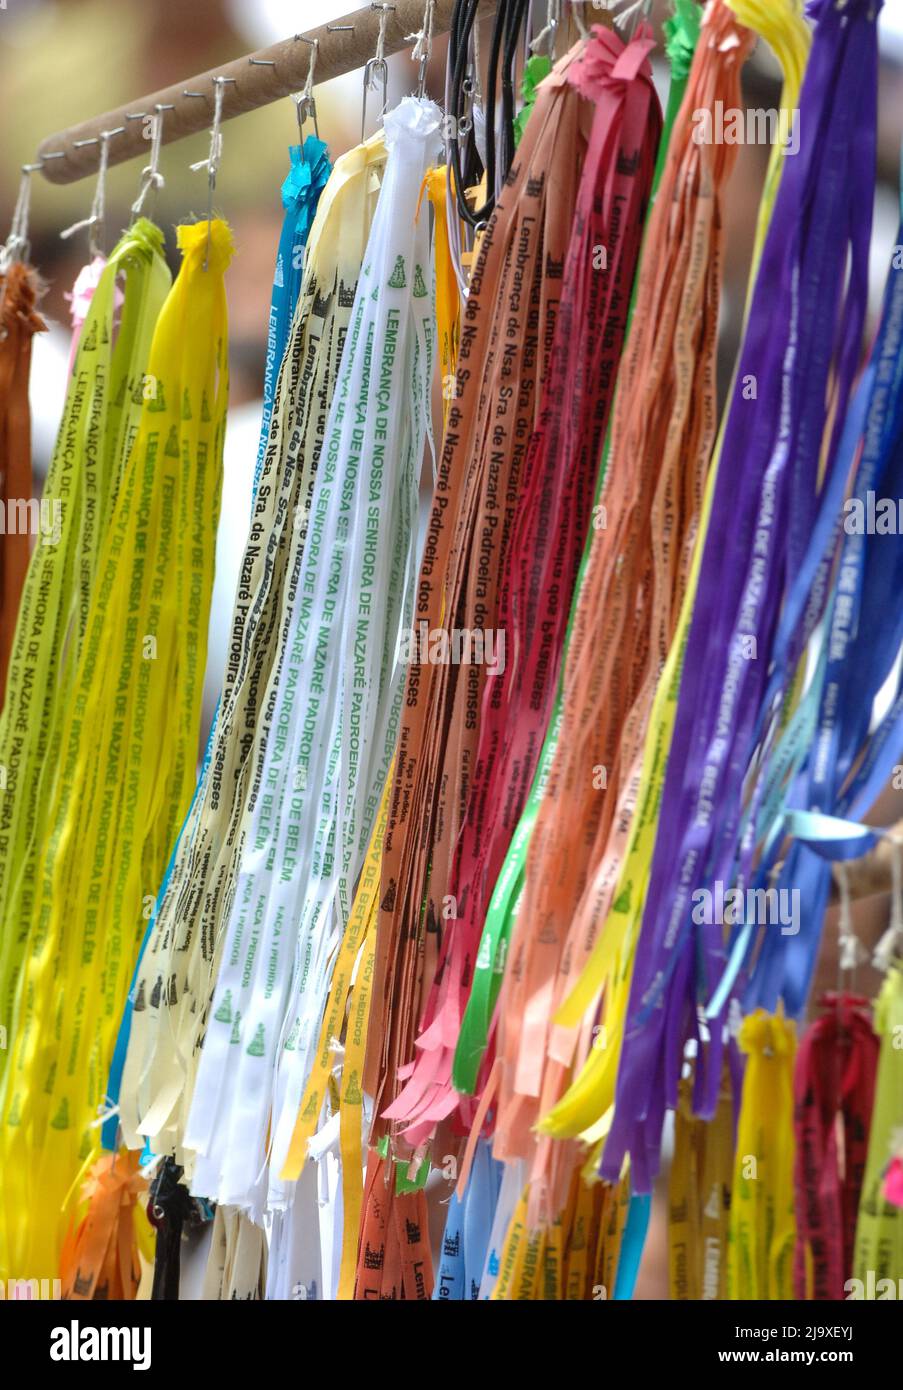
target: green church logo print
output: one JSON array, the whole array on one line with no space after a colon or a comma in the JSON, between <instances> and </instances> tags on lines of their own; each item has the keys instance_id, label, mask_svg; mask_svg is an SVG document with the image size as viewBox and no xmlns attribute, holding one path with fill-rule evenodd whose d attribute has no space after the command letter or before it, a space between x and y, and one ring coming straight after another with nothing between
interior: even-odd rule
<instances>
[{"instance_id":1,"label":"green church logo print","mask_svg":"<svg viewBox=\"0 0 903 1390\"><path fill-rule=\"evenodd\" d=\"M396 259L394 268L388 282L389 286L393 288L400 289L405 288L407 283L404 268L404 260L403 256L399 254Z\"/></svg>"},{"instance_id":2,"label":"green church logo print","mask_svg":"<svg viewBox=\"0 0 903 1390\"><path fill-rule=\"evenodd\" d=\"M202 392L201 413L201 421L205 423L210 423L212 418L210 414L206 390Z\"/></svg>"},{"instance_id":3,"label":"green church logo print","mask_svg":"<svg viewBox=\"0 0 903 1390\"><path fill-rule=\"evenodd\" d=\"M126 378L123 377L114 402L115 406L120 408L124 405L126 396L127 386Z\"/></svg>"},{"instance_id":4,"label":"green church logo print","mask_svg":"<svg viewBox=\"0 0 903 1390\"><path fill-rule=\"evenodd\" d=\"M59 1130L69 1129L69 1119L68 1102L65 1097L61 1101L56 1113L50 1122L52 1127Z\"/></svg>"},{"instance_id":5,"label":"green church logo print","mask_svg":"<svg viewBox=\"0 0 903 1390\"><path fill-rule=\"evenodd\" d=\"M147 402L147 410L153 412L161 412L166 410L165 395L162 381L156 380L154 393ZM144 400L143 386L144 384L142 380L140 399Z\"/></svg>"},{"instance_id":6,"label":"green church logo print","mask_svg":"<svg viewBox=\"0 0 903 1390\"><path fill-rule=\"evenodd\" d=\"M263 1023L257 1025L256 1031L252 1040L246 1050L247 1055L258 1057L263 1056L265 1052L265 1037Z\"/></svg>"},{"instance_id":7,"label":"green church logo print","mask_svg":"<svg viewBox=\"0 0 903 1390\"><path fill-rule=\"evenodd\" d=\"M353 1071L349 1078L344 1098L345 1103L352 1105L361 1105L363 1097L359 1084L359 1080L357 1071Z\"/></svg>"},{"instance_id":8,"label":"green church logo print","mask_svg":"<svg viewBox=\"0 0 903 1390\"><path fill-rule=\"evenodd\" d=\"M226 1024L232 1023L232 1001L231 990L227 989L220 1005L214 1015L216 1020Z\"/></svg>"},{"instance_id":9,"label":"green church logo print","mask_svg":"<svg viewBox=\"0 0 903 1390\"><path fill-rule=\"evenodd\" d=\"M143 378L139 376L134 387L131 392L131 399L133 403L139 405L144 403L144 387Z\"/></svg>"},{"instance_id":10,"label":"green church logo print","mask_svg":"<svg viewBox=\"0 0 903 1390\"><path fill-rule=\"evenodd\" d=\"M304 1110L302 1117L304 1119L315 1119L319 1112L320 1104L319 1093L316 1091L312 1093L307 1105Z\"/></svg>"},{"instance_id":11,"label":"green church logo print","mask_svg":"<svg viewBox=\"0 0 903 1390\"><path fill-rule=\"evenodd\" d=\"M101 345L105 346L109 344L110 340L109 334L107 329L106 322L102 320L101 325Z\"/></svg>"},{"instance_id":12,"label":"green church logo print","mask_svg":"<svg viewBox=\"0 0 903 1390\"><path fill-rule=\"evenodd\" d=\"M235 1015L230 1038L230 1045L240 1043L240 1029L241 1013L239 1009Z\"/></svg>"},{"instance_id":13,"label":"green church logo print","mask_svg":"<svg viewBox=\"0 0 903 1390\"><path fill-rule=\"evenodd\" d=\"M427 297L427 289L420 264L416 264L415 268L414 285L412 293L414 298Z\"/></svg>"},{"instance_id":14,"label":"green church logo print","mask_svg":"<svg viewBox=\"0 0 903 1390\"><path fill-rule=\"evenodd\" d=\"M189 421L193 418L190 403L190 399L188 389L184 389L181 416L182 421Z\"/></svg>"},{"instance_id":15,"label":"green church logo print","mask_svg":"<svg viewBox=\"0 0 903 1390\"><path fill-rule=\"evenodd\" d=\"M284 1046L284 1050L296 1050L300 1029L300 1022L296 1019L286 1039Z\"/></svg>"},{"instance_id":16,"label":"green church logo print","mask_svg":"<svg viewBox=\"0 0 903 1390\"><path fill-rule=\"evenodd\" d=\"M618 895L613 906L614 911L620 913L627 913L630 908L630 902L632 886L632 881L628 881L623 891Z\"/></svg>"},{"instance_id":17,"label":"green church logo print","mask_svg":"<svg viewBox=\"0 0 903 1390\"><path fill-rule=\"evenodd\" d=\"M92 322L88 333L82 341L82 349L87 352L95 351L97 347L97 328L96 321Z\"/></svg>"},{"instance_id":18,"label":"green church logo print","mask_svg":"<svg viewBox=\"0 0 903 1390\"><path fill-rule=\"evenodd\" d=\"M176 458L180 457L177 427L173 425L170 430L164 451L165 457Z\"/></svg>"}]
</instances>

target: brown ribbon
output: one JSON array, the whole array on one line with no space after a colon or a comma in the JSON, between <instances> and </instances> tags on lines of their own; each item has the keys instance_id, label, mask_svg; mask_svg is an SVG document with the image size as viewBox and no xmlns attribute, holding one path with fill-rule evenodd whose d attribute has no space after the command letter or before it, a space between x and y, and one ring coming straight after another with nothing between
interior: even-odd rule
<instances>
[{"instance_id":1,"label":"brown ribbon","mask_svg":"<svg viewBox=\"0 0 903 1390\"><path fill-rule=\"evenodd\" d=\"M37 276L32 268L20 262L13 262L0 278L0 488L2 492L4 534L0 554L0 705L5 693L5 682L20 597L30 557L29 533L24 521L32 495L31 431L28 391L33 336L35 332L46 331L46 325L34 309L38 295Z\"/></svg>"}]
</instances>

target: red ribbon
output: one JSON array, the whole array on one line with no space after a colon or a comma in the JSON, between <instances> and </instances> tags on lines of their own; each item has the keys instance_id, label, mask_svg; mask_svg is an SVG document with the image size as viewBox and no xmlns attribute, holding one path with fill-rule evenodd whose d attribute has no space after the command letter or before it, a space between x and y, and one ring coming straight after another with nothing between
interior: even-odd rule
<instances>
[{"instance_id":1,"label":"red ribbon","mask_svg":"<svg viewBox=\"0 0 903 1390\"><path fill-rule=\"evenodd\" d=\"M845 1281L852 1277L855 1233L860 1193L867 1155L880 1043L865 1012L867 1001L860 996L827 993L820 1002L825 1011L808 1029L798 1047L795 1076L795 1181L797 1232L794 1275L796 1295L800 1299L843 1300ZM811 1292L809 1286L807 1248L811 1255Z\"/></svg>"}]
</instances>

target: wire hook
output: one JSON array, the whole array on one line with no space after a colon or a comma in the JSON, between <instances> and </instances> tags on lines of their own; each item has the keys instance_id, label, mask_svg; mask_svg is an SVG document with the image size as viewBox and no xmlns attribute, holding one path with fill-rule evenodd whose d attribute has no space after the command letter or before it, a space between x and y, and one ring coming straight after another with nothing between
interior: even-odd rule
<instances>
[{"instance_id":1,"label":"wire hook","mask_svg":"<svg viewBox=\"0 0 903 1390\"><path fill-rule=\"evenodd\" d=\"M154 109L154 115L149 118L151 122L151 141L150 162L142 171L138 194L131 208L130 227L141 214L144 202L151 190L155 192L165 186L165 180L159 170L159 164L162 141L164 109L174 109L171 104L165 106L157 102Z\"/></svg>"},{"instance_id":2,"label":"wire hook","mask_svg":"<svg viewBox=\"0 0 903 1390\"><path fill-rule=\"evenodd\" d=\"M80 229L87 227L89 231L89 248L93 257L104 256L102 241L104 228L106 179L108 167L109 143L114 136L124 132L126 127L122 126L108 131L102 131L99 136L73 142L76 148L99 143L100 148L97 183L89 217L74 224L60 233L61 239L67 239Z\"/></svg>"},{"instance_id":3,"label":"wire hook","mask_svg":"<svg viewBox=\"0 0 903 1390\"><path fill-rule=\"evenodd\" d=\"M303 34L295 34L295 40L310 45L310 58L307 76L303 87L300 92L291 95L295 105L299 131L299 138L302 148L304 141L303 125L307 119L312 118L316 137L320 139L315 98L313 94L315 69L319 50L319 40L306 38Z\"/></svg>"},{"instance_id":4,"label":"wire hook","mask_svg":"<svg viewBox=\"0 0 903 1390\"><path fill-rule=\"evenodd\" d=\"M210 135L210 146L208 157L189 165L193 172L205 167L208 171L207 234L203 270L208 270L211 233L210 225L213 213L213 200L223 143L221 129L225 83L234 83L236 79L217 75L213 78L214 92L214 112ZM184 96L197 96L203 94L185 91Z\"/></svg>"},{"instance_id":5,"label":"wire hook","mask_svg":"<svg viewBox=\"0 0 903 1390\"><path fill-rule=\"evenodd\" d=\"M375 56L365 64L363 75L363 103L362 110L361 143L364 143L366 120L367 96L369 90L377 90L378 84L382 85L382 100L380 118L385 113L387 102L388 78L388 68L385 56L385 43L386 29L390 12L395 10L395 5L388 3L371 3L370 10L380 10L380 17Z\"/></svg>"},{"instance_id":6,"label":"wire hook","mask_svg":"<svg viewBox=\"0 0 903 1390\"><path fill-rule=\"evenodd\" d=\"M406 36L406 41L416 41L411 56L413 61L419 61L419 68L416 94L419 99L423 99L425 95L427 69L432 50L434 19L435 0L426 0L425 10L421 27L417 32Z\"/></svg>"},{"instance_id":7,"label":"wire hook","mask_svg":"<svg viewBox=\"0 0 903 1390\"><path fill-rule=\"evenodd\" d=\"M42 169L42 161L21 165L22 176L9 234L5 244L0 245L0 306L0 319L5 300L7 287L6 275L11 264L16 260L27 262L30 255L30 243L28 237L28 227L30 203L31 173ZM0 320L0 342L8 336L8 331Z\"/></svg>"},{"instance_id":8,"label":"wire hook","mask_svg":"<svg viewBox=\"0 0 903 1390\"><path fill-rule=\"evenodd\" d=\"M31 189L31 174L42 169L43 165L42 160L22 165L19 189L8 236L5 243L0 249L0 273L5 272L9 265L16 259L27 261L30 253L30 244L28 235Z\"/></svg>"}]
</instances>

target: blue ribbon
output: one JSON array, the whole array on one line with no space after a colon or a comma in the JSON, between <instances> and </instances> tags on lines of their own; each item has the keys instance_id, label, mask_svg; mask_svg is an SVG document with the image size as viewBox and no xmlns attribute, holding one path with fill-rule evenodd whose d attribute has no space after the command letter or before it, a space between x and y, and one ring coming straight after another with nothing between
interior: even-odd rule
<instances>
[{"instance_id":1,"label":"blue ribbon","mask_svg":"<svg viewBox=\"0 0 903 1390\"><path fill-rule=\"evenodd\" d=\"M651 1194L633 1194L631 1198L620 1250L613 1298L617 1301L630 1301L633 1296L651 1215Z\"/></svg>"},{"instance_id":2,"label":"blue ribbon","mask_svg":"<svg viewBox=\"0 0 903 1390\"><path fill-rule=\"evenodd\" d=\"M440 1261L433 1297L433 1301L477 1301L501 1184L502 1164L492 1157L490 1141L480 1138L475 1149L469 1180L462 1201L455 1193L449 1203Z\"/></svg>"},{"instance_id":3,"label":"blue ribbon","mask_svg":"<svg viewBox=\"0 0 903 1390\"><path fill-rule=\"evenodd\" d=\"M269 319L263 395L263 412L258 453L254 476L254 493L256 497L268 442L277 380L303 278L305 249L320 196L332 171L326 144L310 134L302 146L289 146L291 168L280 190L285 214L277 254Z\"/></svg>"}]
</instances>

